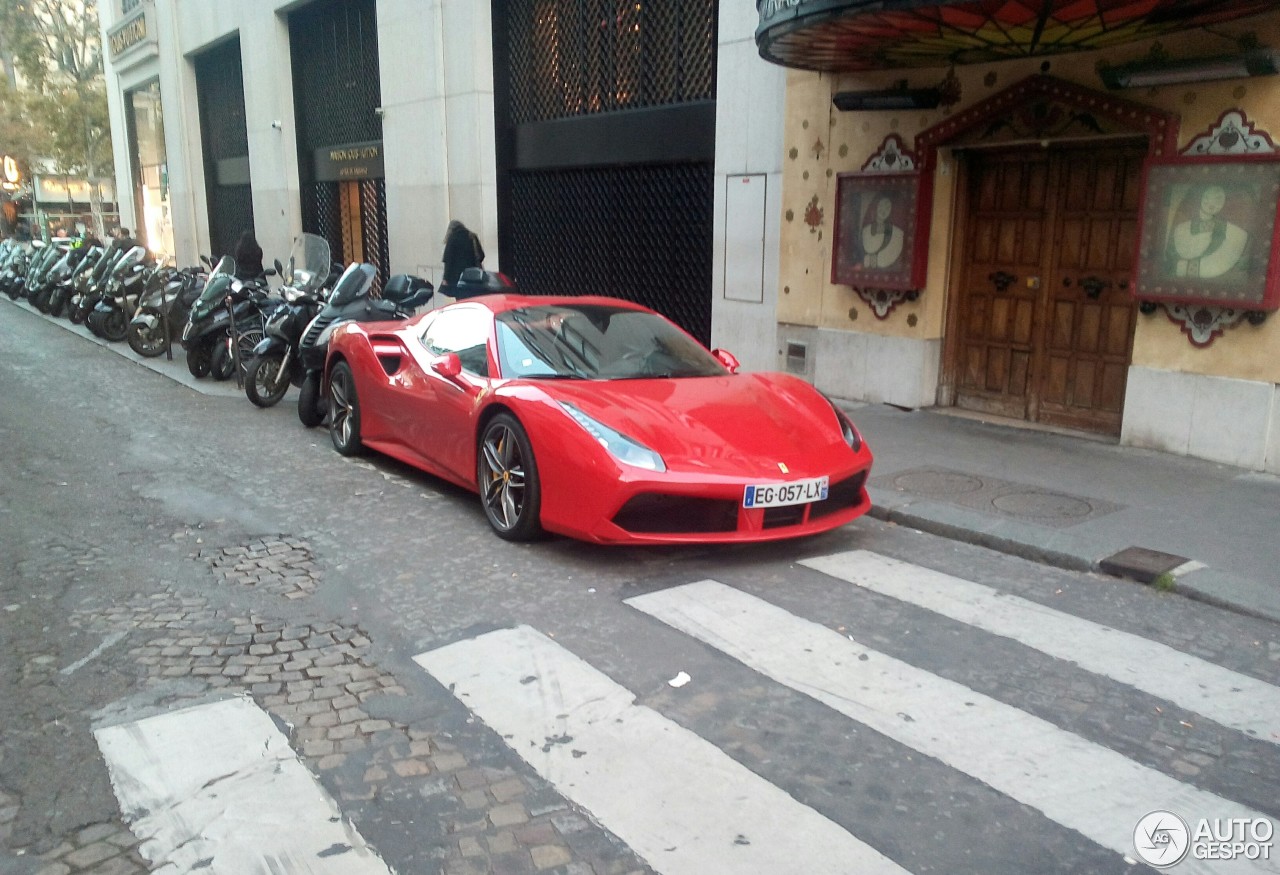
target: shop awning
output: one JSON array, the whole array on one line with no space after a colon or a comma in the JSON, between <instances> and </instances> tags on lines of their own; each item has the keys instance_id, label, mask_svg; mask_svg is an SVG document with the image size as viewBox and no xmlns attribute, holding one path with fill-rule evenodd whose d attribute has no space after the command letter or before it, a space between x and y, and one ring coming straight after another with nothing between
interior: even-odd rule
<instances>
[{"instance_id":1,"label":"shop awning","mask_svg":"<svg viewBox=\"0 0 1280 875\"><path fill-rule=\"evenodd\" d=\"M941 67L1096 49L1199 26L1210 25L1277 9L1273 0L995 0L756 0L759 22L755 37L762 58L787 67L831 72L880 70L908 67Z\"/></svg>"}]
</instances>

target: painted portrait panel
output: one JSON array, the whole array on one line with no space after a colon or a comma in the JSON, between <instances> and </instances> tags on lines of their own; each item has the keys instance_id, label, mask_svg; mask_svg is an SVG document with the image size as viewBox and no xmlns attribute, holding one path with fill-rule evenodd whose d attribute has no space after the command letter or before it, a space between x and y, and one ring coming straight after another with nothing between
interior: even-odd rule
<instances>
[{"instance_id":1,"label":"painted portrait panel","mask_svg":"<svg viewBox=\"0 0 1280 875\"><path fill-rule=\"evenodd\" d=\"M833 253L832 282L862 288L915 290L920 279L916 273L919 175L915 174L841 174L837 181L837 212Z\"/></svg>"},{"instance_id":2,"label":"painted portrait panel","mask_svg":"<svg viewBox=\"0 0 1280 875\"><path fill-rule=\"evenodd\" d=\"M1280 161L1269 158L1244 160L1203 159L1151 164L1148 168L1141 221L1139 258L1135 294L1140 299L1252 309L1274 309L1280 301L1276 272L1277 205L1280 200Z\"/></svg>"}]
</instances>

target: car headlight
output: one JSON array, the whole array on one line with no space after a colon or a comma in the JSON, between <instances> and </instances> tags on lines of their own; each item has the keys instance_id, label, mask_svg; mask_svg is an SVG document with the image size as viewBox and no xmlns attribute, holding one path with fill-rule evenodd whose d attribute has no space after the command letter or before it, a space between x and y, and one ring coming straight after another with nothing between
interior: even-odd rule
<instances>
[{"instance_id":1,"label":"car headlight","mask_svg":"<svg viewBox=\"0 0 1280 875\"><path fill-rule=\"evenodd\" d=\"M847 414L831 399L824 395L834 412L841 429L842 436L848 446L855 452L860 451L863 445L863 439Z\"/></svg>"},{"instance_id":2,"label":"car headlight","mask_svg":"<svg viewBox=\"0 0 1280 875\"><path fill-rule=\"evenodd\" d=\"M564 410L617 460L629 465L657 472L663 472L667 469L660 455L630 438L588 416L575 406L565 402L558 402Z\"/></svg>"}]
</instances>

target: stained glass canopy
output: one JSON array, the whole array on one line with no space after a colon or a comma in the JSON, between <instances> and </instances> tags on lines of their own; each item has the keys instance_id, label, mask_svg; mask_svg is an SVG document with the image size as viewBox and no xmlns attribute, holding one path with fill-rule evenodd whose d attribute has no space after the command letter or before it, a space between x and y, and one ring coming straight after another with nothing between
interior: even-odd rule
<instances>
[{"instance_id":1,"label":"stained glass canopy","mask_svg":"<svg viewBox=\"0 0 1280 875\"><path fill-rule=\"evenodd\" d=\"M950 0L756 0L760 21L755 36L762 58L787 67L834 72L971 64L1100 48L1195 27L1213 24L1277 9L1275 0Z\"/></svg>"}]
</instances>

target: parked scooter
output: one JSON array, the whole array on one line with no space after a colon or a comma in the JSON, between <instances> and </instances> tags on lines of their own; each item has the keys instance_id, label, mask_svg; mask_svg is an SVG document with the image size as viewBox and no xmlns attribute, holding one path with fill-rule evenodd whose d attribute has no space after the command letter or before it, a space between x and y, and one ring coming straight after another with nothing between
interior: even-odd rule
<instances>
[{"instance_id":1,"label":"parked scooter","mask_svg":"<svg viewBox=\"0 0 1280 875\"><path fill-rule=\"evenodd\" d=\"M12 300L16 300L18 296L19 283L25 275L32 252L32 245L30 241L22 242L11 240L5 242L11 245L6 252L3 268L0 272L0 292L4 293Z\"/></svg>"},{"instance_id":2,"label":"parked scooter","mask_svg":"<svg viewBox=\"0 0 1280 875\"><path fill-rule=\"evenodd\" d=\"M103 250L100 246L92 244L85 240L80 240L78 246L74 244L72 250L68 253L67 268L51 292L48 312L55 317L60 317L68 314L72 298L76 291L76 278L92 269Z\"/></svg>"},{"instance_id":3,"label":"parked scooter","mask_svg":"<svg viewBox=\"0 0 1280 875\"><path fill-rule=\"evenodd\" d=\"M276 271L284 278L279 292L286 303L265 322L265 337L255 348L245 370L245 392L250 401L261 408L271 407L283 398L291 384L301 384L303 370L299 362L298 348L303 332L324 304L320 293L330 273L330 248L327 240L315 234L304 234L296 240L286 268L276 261Z\"/></svg>"},{"instance_id":4,"label":"parked scooter","mask_svg":"<svg viewBox=\"0 0 1280 875\"><path fill-rule=\"evenodd\" d=\"M56 242L49 248L54 251L43 264L38 277L28 283L27 295L28 301L34 308L43 313L50 313L53 294L58 285L65 280L72 270L71 262L73 253L78 251L69 240L60 243Z\"/></svg>"},{"instance_id":5,"label":"parked scooter","mask_svg":"<svg viewBox=\"0 0 1280 875\"><path fill-rule=\"evenodd\" d=\"M33 251L24 275L20 276L17 291L10 296L15 298L24 297L30 298L31 292L39 290L46 271L56 259L62 257L59 248L49 244L42 240L32 240Z\"/></svg>"},{"instance_id":6,"label":"parked scooter","mask_svg":"<svg viewBox=\"0 0 1280 875\"><path fill-rule=\"evenodd\" d=\"M115 266L125 254L125 250L109 245L97 260L84 283L82 291L74 296L67 317L74 325L83 323L105 293L108 281Z\"/></svg>"},{"instance_id":7,"label":"parked scooter","mask_svg":"<svg viewBox=\"0 0 1280 875\"><path fill-rule=\"evenodd\" d=\"M235 279L236 264L232 256L224 256L210 273L204 289L193 305L182 338L189 372L198 379L209 375L219 380L229 379L235 372L236 359L246 362L263 336L264 317L282 303L279 298L272 298L267 290L265 277L258 281ZM233 334L236 346L232 348Z\"/></svg>"},{"instance_id":8,"label":"parked scooter","mask_svg":"<svg viewBox=\"0 0 1280 875\"><path fill-rule=\"evenodd\" d=\"M146 263L149 256L147 250L140 245L129 249L112 270L103 294L86 319L86 326L96 335L112 342L124 340L128 334L129 315L134 310L141 295L149 272Z\"/></svg>"},{"instance_id":9,"label":"parked scooter","mask_svg":"<svg viewBox=\"0 0 1280 875\"><path fill-rule=\"evenodd\" d=\"M319 390L330 336L338 324L351 321L387 321L411 317L416 308L428 302L434 293L433 284L421 278L405 274L394 275L387 283L379 300L371 298L370 292L376 273L374 266L366 263L353 263L343 272L325 306L306 328L299 346L299 357L304 373L299 391L298 416L303 425L310 428L321 424L326 414L325 405Z\"/></svg>"},{"instance_id":10,"label":"parked scooter","mask_svg":"<svg viewBox=\"0 0 1280 875\"><path fill-rule=\"evenodd\" d=\"M202 267L189 267L180 270L168 269L150 284L139 303L129 324L127 340L132 350L145 357L157 357L169 350L187 322L192 305L205 287L207 276Z\"/></svg>"}]
</instances>

